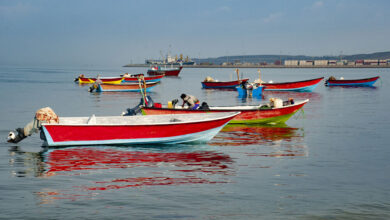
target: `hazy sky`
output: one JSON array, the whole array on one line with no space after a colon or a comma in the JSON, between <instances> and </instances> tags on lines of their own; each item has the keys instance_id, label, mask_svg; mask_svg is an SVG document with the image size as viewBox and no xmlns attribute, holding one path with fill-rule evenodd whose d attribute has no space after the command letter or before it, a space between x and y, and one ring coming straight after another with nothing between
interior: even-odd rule
<instances>
[{"instance_id":1,"label":"hazy sky","mask_svg":"<svg viewBox=\"0 0 390 220\"><path fill-rule=\"evenodd\" d=\"M274 54L305 55L334 55L390 51L390 0L271 0L267 1L255 0L153 0L30 0L0 0L0 64L43 65L121 65L129 63L143 63L145 58L160 58L160 52L185 55L203 58L230 55Z\"/></svg>"}]
</instances>

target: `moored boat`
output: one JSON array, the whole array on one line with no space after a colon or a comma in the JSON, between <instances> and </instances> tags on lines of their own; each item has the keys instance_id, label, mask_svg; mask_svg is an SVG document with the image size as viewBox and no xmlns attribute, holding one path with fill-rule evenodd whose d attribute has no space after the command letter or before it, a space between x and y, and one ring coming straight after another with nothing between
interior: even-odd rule
<instances>
[{"instance_id":1,"label":"moored boat","mask_svg":"<svg viewBox=\"0 0 390 220\"><path fill-rule=\"evenodd\" d=\"M317 78L308 80L300 81L286 82L266 83L262 83L263 86L265 86L265 91L287 91L306 92L311 92L316 88L319 83L324 77L319 77L321 78Z\"/></svg>"},{"instance_id":2,"label":"moored boat","mask_svg":"<svg viewBox=\"0 0 390 220\"><path fill-rule=\"evenodd\" d=\"M128 75L124 74L126 75L123 75L124 79L123 82L128 83L126 82L131 82L138 83L138 80L140 76L141 76L145 77L143 78L145 82L158 82L166 75L164 74L149 76L144 76L144 74L140 74Z\"/></svg>"},{"instance_id":3,"label":"moored boat","mask_svg":"<svg viewBox=\"0 0 390 220\"><path fill-rule=\"evenodd\" d=\"M250 79L240 79L242 80L226 81L205 81L201 82L203 88L208 88L219 89L217 88L225 89L229 88L233 89L240 85L241 83L246 82Z\"/></svg>"},{"instance_id":4,"label":"moored boat","mask_svg":"<svg viewBox=\"0 0 390 220\"><path fill-rule=\"evenodd\" d=\"M309 101L308 99L301 101L296 101L292 103L279 104L271 108L269 105L245 106L227 106L215 107L211 106L206 109L199 109L193 110L184 108L177 106L174 108L168 108L168 106L154 107L156 106L148 107L142 106L141 108L142 114L147 115L170 114L208 113L221 112L233 112L240 111L240 113L232 119L229 123L236 124L265 124L272 123L270 124L282 123L286 122L289 118L305 105Z\"/></svg>"},{"instance_id":5,"label":"moored boat","mask_svg":"<svg viewBox=\"0 0 390 220\"><path fill-rule=\"evenodd\" d=\"M99 78L103 84L120 84L123 80L125 78L121 77L99 77ZM74 80L79 82L77 83L84 84L91 84L96 82L97 78L95 78L79 76L79 77Z\"/></svg>"},{"instance_id":6,"label":"moored boat","mask_svg":"<svg viewBox=\"0 0 390 220\"><path fill-rule=\"evenodd\" d=\"M348 80L342 79L337 80L337 79L333 77L334 78L330 77L327 81L326 79L325 85L328 86L349 86L353 87L364 86L373 86L376 81L381 77L377 76L375 77L359 79L352 79Z\"/></svg>"},{"instance_id":7,"label":"moored boat","mask_svg":"<svg viewBox=\"0 0 390 220\"><path fill-rule=\"evenodd\" d=\"M103 116L99 117L94 115L90 117L59 117L49 108L44 108L37 111L35 118L23 128L16 129L17 134L10 132L8 138L8 142L17 143L37 131L41 131L41 138L45 141L44 145L51 146L93 145L116 145L139 144L166 144L206 142L213 138L232 118L236 116L240 112L228 112L204 114L186 114L138 116ZM45 111L47 113L39 113Z\"/></svg>"},{"instance_id":8,"label":"moored boat","mask_svg":"<svg viewBox=\"0 0 390 220\"><path fill-rule=\"evenodd\" d=\"M147 73L150 75L158 75L165 74L165 76L178 76L183 67L184 66L174 67L170 67L172 68L159 66L154 66L149 69L148 69Z\"/></svg>"},{"instance_id":9,"label":"moored boat","mask_svg":"<svg viewBox=\"0 0 390 220\"><path fill-rule=\"evenodd\" d=\"M162 115L140 116L117 116L99 117L95 116L87 117L59 117L59 124L50 124L44 123L41 125L43 134L46 140L45 144L49 146L89 145L128 144L168 144L200 142L206 142L213 138L238 112L228 112L224 113L204 114L192 114Z\"/></svg>"},{"instance_id":10,"label":"moored boat","mask_svg":"<svg viewBox=\"0 0 390 220\"><path fill-rule=\"evenodd\" d=\"M144 89L146 89L146 92L150 92L158 83L159 82L148 82L150 83L146 83L141 86L140 85L139 83L132 83L112 84L101 84L97 85L97 87L96 91L99 92L139 92Z\"/></svg>"}]
</instances>

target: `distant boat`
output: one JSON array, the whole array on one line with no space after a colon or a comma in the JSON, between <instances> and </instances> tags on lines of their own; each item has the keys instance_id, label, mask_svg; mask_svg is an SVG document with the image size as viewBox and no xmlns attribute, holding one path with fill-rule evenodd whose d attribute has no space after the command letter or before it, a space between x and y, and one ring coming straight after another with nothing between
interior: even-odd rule
<instances>
[{"instance_id":1,"label":"distant boat","mask_svg":"<svg viewBox=\"0 0 390 220\"><path fill-rule=\"evenodd\" d=\"M103 84L119 84L123 81L123 77L99 77ZM80 76L79 77L75 79L75 81L81 84L91 84L96 82L97 78L92 77L88 77Z\"/></svg>"},{"instance_id":2,"label":"distant boat","mask_svg":"<svg viewBox=\"0 0 390 220\"><path fill-rule=\"evenodd\" d=\"M145 78L144 74L127 75L125 75L127 74L121 76L125 77L124 78L123 82L131 82L138 83L138 79L140 76L144 76L145 83L146 82L158 82L166 75L164 74L157 75L146 77Z\"/></svg>"},{"instance_id":3,"label":"distant boat","mask_svg":"<svg viewBox=\"0 0 390 220\"><path fill-rule=\"evenodd\" d=\"M319 77L321 78L317 78L308 80L301 81L287 82L266 83L262 83L263 87L264 85L265 87L264 91L288 91L307 92L311 92L315 89L318 84L324 77Z\"/></svg>"},{"instance_id":4,"label":"distant boat","mask_svg":"<svg viewBox=\"0 0 390 220\"><path fill-rule=\"evenodd\" d=\"M325 85L328 86L350 86L352 87L357 86L355 87L362 86L373 86L373 84L381 77L377 76L375 77L360 79L353 79L349 80L339 79L340 80L329 78L330 79L326 80Z\"/></svg>"},{"instance_id":5,"label":"distant boat","mask_svg":"<svg viewBox=\"0 0 390 220\"><path fill-rule=\"evenodd\" d=\"M189 143L206 142L213 138L229 121L239 113L237 112L225 112L225 113L166 115L136 116L109 116L99 117L95 116L87 117L59 117L59 123L54 123L50 124L46 123L42 123L42 134L45 140L45 145L52 146L91 145L110 145L147 144L166 144Z\"/></svg>"},{"instance_id":6,"label":"distant boat","mask_svg":"<svg viewBox=\"0 0 390 220\"><path fill-rule=\"evenodd\" d=\"M293 104L288 104L284 105L280 102L280 106L273 107L265 106L223 106L216 107L210 106L209 109L199 109L193 110L177 106L174 108L168 108L168 106L164 106L158 107L154 106L150 107L141 107L142 114L146 115L169 114L209 113L220 112L235 112L239 111L240 113L232 119L229 123L236 124L253 124L284 123L295 113L306 104L309 100L308 99L301 101L297 101Z\"/></svg>"},{"instance_id":7,"label":"distant boat","mask_svg":"<svg viewBox=\"0 0 390 220\"><path fill-rule=\"evenodd\" d=\"M212 88L216 89L220 88L224 89L229 88L233 89L240 85L241 83L246 82L250 79L240 79L242 80L228 81L205 81L201 82L203 88Z\"/></svg>"},{"instance_id":8,"label":"distant boat","mask_svg":"<svg viewBox=\"0 0 390 220\"><path fill-rule=\"evenodd\" d=\"M137 83L124 83L120 84L99 84L96 90L98 92L140 92L141 90L140 85ZM151 82L145 84L146 90L148 92L150 92L154 86L155 86L159 83L157 82ZM144 85L142 85L142 89L144 89Z\"/></svg>"},{"instance_id":9,"label":"distant boat","mask_svg":"<svg viewBox=\"0 0 390 220\"><path fill-rule=\"evenodd\" d=\"M165 74L165 76L178 76L183 67L184 66L174 67L166 67L158 66L154 66L149 69L148 69L147 73L150 75L158 75Z\"/></svg>"}]
</instances>

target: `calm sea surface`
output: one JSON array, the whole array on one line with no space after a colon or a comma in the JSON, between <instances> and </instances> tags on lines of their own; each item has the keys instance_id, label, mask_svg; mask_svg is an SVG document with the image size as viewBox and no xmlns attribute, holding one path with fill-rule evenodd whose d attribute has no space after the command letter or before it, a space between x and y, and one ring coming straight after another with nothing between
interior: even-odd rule
<instances>
[{"instance_id":1,"label":"calm sea surface","mask_svg":"<svg viewBox=\"0 0 390 220\"><path fill-rule=\"evenodd\" d=\"M235 105L258 104L272 97L310 99L307 105L284 125L276 126L227 126L207 144L197 145L115 147L111 146L76 147L54 149L44 149L37 133L17 144L6 143L6 137L9 131L18 127L22 127L32 119L37 109L49 106L60 116L119 115L127 108L138 104L141 96L137 93L88 93L88 86L80 86L72 81L80 72L90 76L115 76L125 72L134 73L146 72L146 68L83 68L23 67L0 66L0 219L332 219L390 219L390 116L390 69L262 69L262 79L266 81L296 81L330 75L347 78L361 78L377 75L382 76L374 88L327 88L321 83L313 93L265 92L263 99L239 99L235 91L202 90L200 82L208 75L221 80L235 79L234 69L184 69L177 78L164 78L150 95L157 102L165 103L185 93L192 94L212 105ZM253 80L258 77L257 69L241 69L243 76Z\"/></svg>"}]
</instances>

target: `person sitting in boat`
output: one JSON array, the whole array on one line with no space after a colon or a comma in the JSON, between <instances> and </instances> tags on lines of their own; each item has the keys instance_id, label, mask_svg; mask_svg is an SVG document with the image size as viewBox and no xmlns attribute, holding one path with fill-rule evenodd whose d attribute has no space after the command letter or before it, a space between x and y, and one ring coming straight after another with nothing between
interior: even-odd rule
<instances>
[{"instance_id":1,"label":"person sitting in boat","mask_svg":"<svg viewBox=\"0 0 390 220\"><path fill-rule=\"evenodd\" d=\"M95 83L90 87L89 92L92 92L99 87L97 86L103 83L103 82L100 77L100 74L99 74L96 79Z\"/></svg>"},{"instance_id":2,"label":"person sitting in boat","mask_svg":"<svg viewBox=\"0 0 390 220\"><path fill-rule=\"evenodd\" d=\"M187 104L189 109L193 109L194 110L198 108L200 104L199 99L192 95L182 94L180 95L182 96L180 96L183 101L182 108Z\"/></svg>"}]
</instances>

